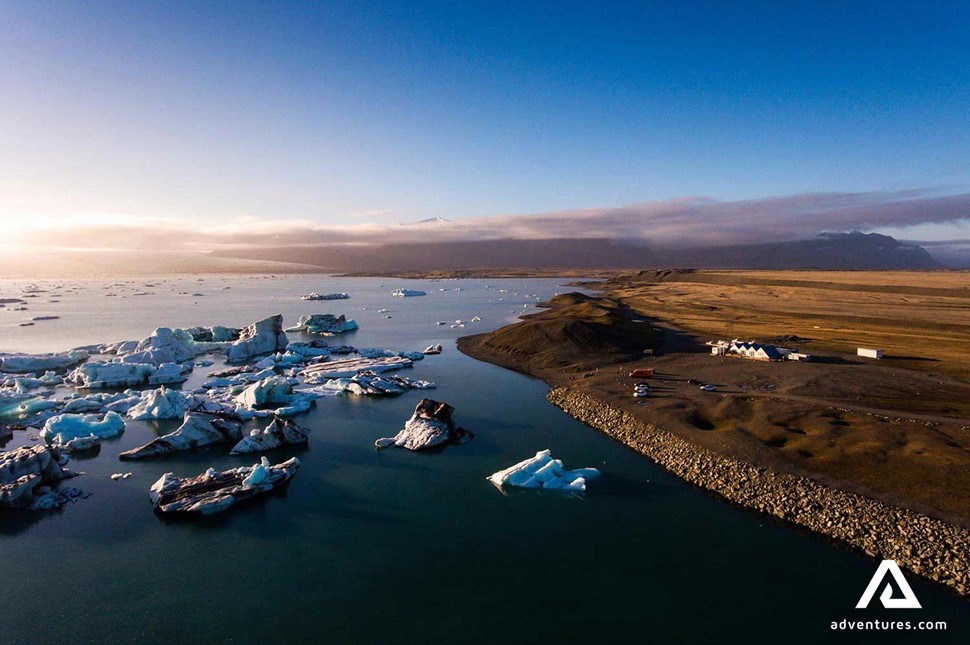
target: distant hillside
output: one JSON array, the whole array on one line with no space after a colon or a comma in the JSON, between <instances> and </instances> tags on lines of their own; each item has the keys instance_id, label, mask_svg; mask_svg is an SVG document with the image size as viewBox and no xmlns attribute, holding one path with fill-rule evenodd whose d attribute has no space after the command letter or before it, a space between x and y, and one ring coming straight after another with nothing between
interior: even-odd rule
<instances>
[{"instance_id":1,"label":"distant hillside","mask_svg":"<svg viewBox=\"0 0 970 645\"><path fill-rule=\"evenodd\" d=\"M218 256L300 263L317 266L329 271L359 273L390 273L443 270L517 268L526 269L640 269L673 266L695 268L804 269L926 269L940 266L924 248L914 244L902 243L888 235L854 233L824 234L810 240L737 246L654 249L632 243L603 239L558 239L526 240L516 239L363 246L335 245L252 248L221 251Z\"/></svg>"},{"instance_id":2,"label":"distant hillside","mask_svg":"<svg viewBox=\"0 0 970 645\"><path fill-rule=\"evenodd\" d=\"M903 243L890 236L853 232L838 234L822 234L815 239L790 242L686 249L674 252L657 254L666 265L696 268L770 269L919 269L941 267L925 249L915 244Z\"/></svg>"}]
</instances>

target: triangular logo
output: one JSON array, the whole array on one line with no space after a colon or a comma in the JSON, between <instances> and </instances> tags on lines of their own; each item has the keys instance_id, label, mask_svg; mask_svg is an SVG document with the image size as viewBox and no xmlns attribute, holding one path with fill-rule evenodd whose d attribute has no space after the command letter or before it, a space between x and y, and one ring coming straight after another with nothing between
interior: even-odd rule
<instances>
[{"instance_id":1,"label":"triangular logo","mask_svg":"<svg viewBox=\"0 0 970 645\"><path fill-rule=\"evenodd\" d=\"M865 591L856 606L857 610L867 608L870 602L876 593L880 585L885 579L887 573L891 574L903 596L902 598L892 598L892 586L887 583L879 598L884 608L891 609L907 608L914 609L920 609L921 605L897 564L894 560L883 560L877 569Z\"/></svg>"}]
</instances>

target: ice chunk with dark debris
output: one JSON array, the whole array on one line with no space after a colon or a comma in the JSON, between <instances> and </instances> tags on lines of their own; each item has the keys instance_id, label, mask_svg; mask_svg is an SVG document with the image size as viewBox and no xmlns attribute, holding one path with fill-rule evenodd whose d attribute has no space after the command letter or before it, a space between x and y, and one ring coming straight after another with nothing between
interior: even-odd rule
<instances>
[{"instance_id":1,"label":"ice chunk with dark debris","mask_svg":"<svg viewBox=\"0 0 970 645\"><path fill-rule=\"evenodd\" d=\"M310 431L308 428L298 425L294 421L277 417L264 429L253 429L249 435L245 437L231 450L230 454L237 454L264 451L280 447L284 445L307 443Z\"/></svg>"},{"instance_id":2,"label":"ice chunk with dark debris","mask_svg":"<svg viewBox=\"0 0 970 645\"><path fill-rule=\"evenodd\" d=\"M412 450L419 450L431 448L449 443L463 443L474 437L471 433L455 425L452 418L453 406L429 399L422 399L416 407L412 416L406 423L404 428L395 437L378 439L375 443L377 448L396 446Z\"/></svg>"},{"instance_id":3,"label":"ice chunk with dark debris","mask_svg":"<svg viewBox=\"0 0 970 645\"><path fill-rule=\"evenodd\" d=\"M149 458L221 442L238 441L241 437L241 418L234 416L187 412L183 419L183 423L176 431L157 438L140 447L121 453L118 457L123 460L131 460Z\"/></svg>"},{"instance_id":4,"label":"ice chunk with dark debris","mask_svg":"<svg viewBox=\"0 0 970 645\"><path fill-rule=\"evenodd\" d=\"M218 472L211 468L205 473L196 477L180 478L166 472L150 489L150 499L155 509L161 512L196 512L209 515L224 511L236 502L248 499L283 485L295 476L300 464L299 459L293 458L272 466L264 456L258 464L250 467L244 467Z\"/></svg>"}]
</instances>

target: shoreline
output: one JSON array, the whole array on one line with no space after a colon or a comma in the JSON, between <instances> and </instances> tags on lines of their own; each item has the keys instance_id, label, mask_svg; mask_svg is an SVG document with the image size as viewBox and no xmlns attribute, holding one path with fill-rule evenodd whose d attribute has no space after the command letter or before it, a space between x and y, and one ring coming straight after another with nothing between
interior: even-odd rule
<instances>
[{"instance_id":1,"label":"shoreline","mask_svg":"<svg viewBox=\"0 0 970 645\"><path fill-rule=\"evenodd\" d=\"M970 597L970 570L959 554L970 553L970 531L935 518L826 485L807 477L782 474L693 445L688 441L645 423L605 402L567 387L550 389L546 399L574 418L622 443L687 482L714 493L730 502L798 525L847 545L872 557L894 560L911 571L946 586L964 597Z\"/></svg>"},{"instance_id":2,"label":"shoreline","mask_svg":"<svg viewBox=\"0 0 970 645\"><path fill-rule=\"evenodd\" d=\"M722 453L639 418L597 395L586 383L560 379L556 371L532 358L489 346L488 339L500 331L458 338L458 350L470 357L543 380L550 388L547 399L572 417L616 440L687 482L702 488L744 508L762 512L835 540L851 549L882 559L893 559L912 572L941 584L964 597L970 597L970 529L897 504L878 500L862 492L855 492L821 481L814 476L779 468L771 462L760 465L742 457ZM541 355L544 360L566 354L560 345ZM532 315L531 320L541 322L543 313Z\"/></svg>"}]
</instances>

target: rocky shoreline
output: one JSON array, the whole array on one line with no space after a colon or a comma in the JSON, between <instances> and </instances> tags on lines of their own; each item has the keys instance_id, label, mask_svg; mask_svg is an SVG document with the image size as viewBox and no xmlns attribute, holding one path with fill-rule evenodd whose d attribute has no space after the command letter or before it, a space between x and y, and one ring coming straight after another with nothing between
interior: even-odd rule
<instances>
[{"instance_id":1,"label":"rocky shoreline","mask_svg":"<svg viewBox=\"0 0 970 645\"><path fill-rule=\"evenodd\" d=\"M928 516L824 485L809 478L780 474L720 455L639 420L633 416L578 390L561 387L552 389L546 397L549 401L575 418L635 450L684 480L715 493L738 505L766 513L843 542L874 557L893 559L913 572L947 586L963 596L970 596L970 531Z\"/></svg>"}]
</instances>

